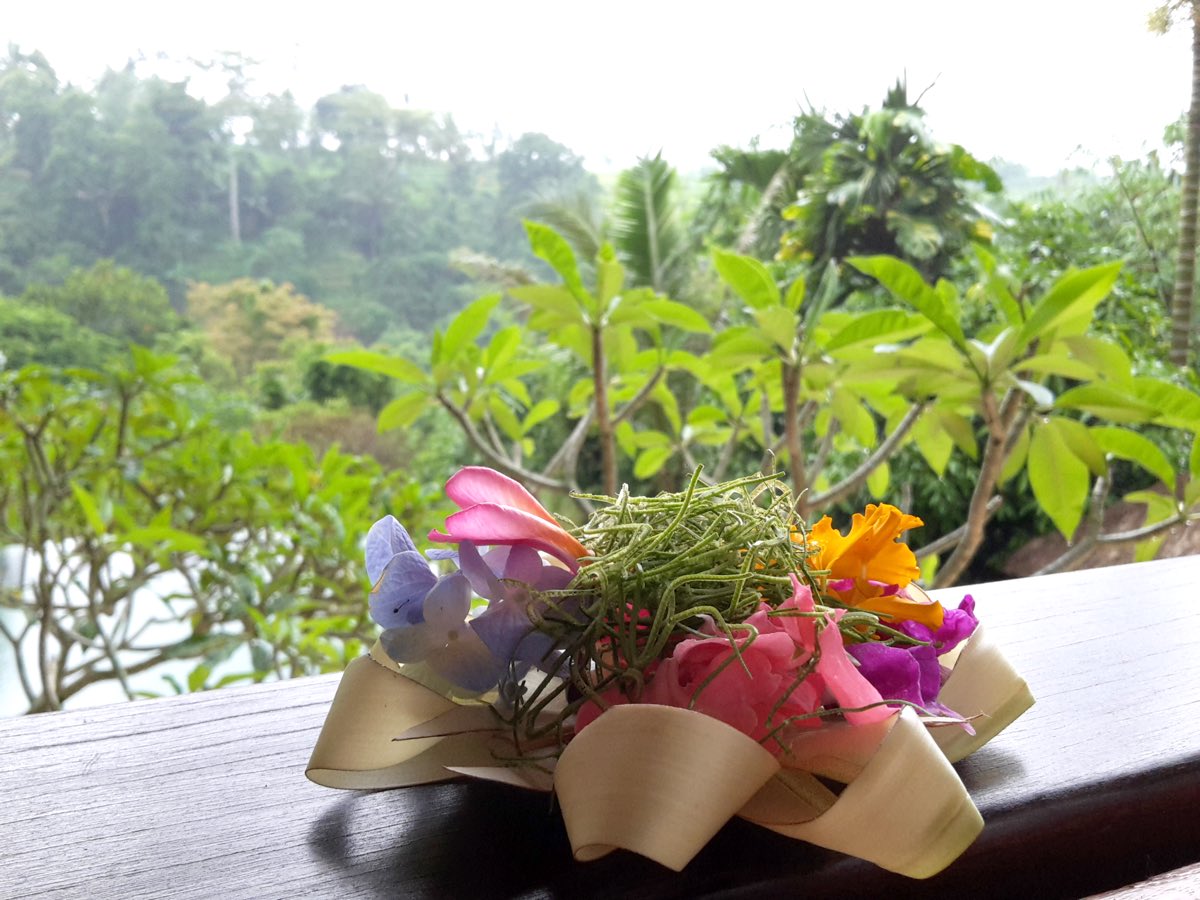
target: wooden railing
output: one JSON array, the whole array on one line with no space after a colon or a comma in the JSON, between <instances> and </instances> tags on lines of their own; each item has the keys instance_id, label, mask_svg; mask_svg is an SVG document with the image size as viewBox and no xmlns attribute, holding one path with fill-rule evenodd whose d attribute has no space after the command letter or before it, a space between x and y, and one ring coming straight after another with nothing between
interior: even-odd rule
<instances>
[{"instance_id":1,"label":"wooden railing","mask_svg":"<svg viewBox=\"0 0 1200 900\"><path fill-rule=\"evenodd\" d=\"M302 773L338 680L332 676L0 721L0 897L353 897L889 897L1079 897L1141 882L1200 862L1200 568L1199 556L996 583L940 593L944 602L970 591L989 632L1029 683L1038 703L996 740L957 766L987 823L978 841L951 867L928 882L907 881L862 862L787 839L735 819L680 875L622 851L587 864L573 862L560 818L546 796L485 783L448 783L380 793L339 793L307 783Z\"/></svg>"}]
</instances>

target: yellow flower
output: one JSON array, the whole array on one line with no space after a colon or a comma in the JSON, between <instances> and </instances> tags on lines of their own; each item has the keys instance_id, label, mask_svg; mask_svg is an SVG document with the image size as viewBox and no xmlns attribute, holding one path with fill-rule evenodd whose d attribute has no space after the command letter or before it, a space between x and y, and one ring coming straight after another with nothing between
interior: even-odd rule
<instances>
[{"instance_id":1,"label":"yellow flower","mask_svg":"<svg viewBox=\"0 0 1200 900\"><path fill-rule=\"evenodd\" d=\"M923 525L922 520L887 504L867 505L865 514L854 514L848 536L833 529L831 517L824 517L808 532L809 564L815 570L827 570L829 582L852 581L853 585L839 586L833 592L847 605L868 610L889 618L917 620L934 628L941 627L944 611L940 605L927 599L916 600L906 596L903 591L920 573L914 554L908 546L895 540L903 531ZM885 587L896 585L902 593L886 592Z\"/></svg>"}]
</instances>

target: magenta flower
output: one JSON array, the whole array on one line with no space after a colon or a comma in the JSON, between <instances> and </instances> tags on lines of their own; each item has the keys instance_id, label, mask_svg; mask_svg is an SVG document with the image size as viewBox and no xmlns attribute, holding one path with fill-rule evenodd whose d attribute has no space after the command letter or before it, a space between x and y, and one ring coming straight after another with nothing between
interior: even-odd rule
<instances>
[{"instance_id":1,"label":"magenta flower","mask_svg":"<svg viewBox=\"0 0 1200 900\"><path fill-rule=\"evenodd\" d=\"M446 495L460 507L460 512L447 516L445 531L430 531L429 540L442 543L456 543L470 541L477 545L496 546L522 546L545 552L559 559L574 572L579 569L579 559L590 554L587 548L560 526L557 522L522 485L507 476L486 467L467 467L460 470L446 482Z\"/></svg>"},{"instance_id":2,"label":"magenta flower","mask_svg":"<svg viewBox=\"0 0 1200 900\"><path fill-rule=\"evenodd\" d=\"M942 626L935 630L916 621L904 621L897 625L898 630L925 643L918 645L901 646L872 642L857 644L850 647L849 652L856 660L861 674L876 687L884 698L910 702L933 714L958 717L957 713L941 704L938 698L945 674L937 658L971 636L979 622L974 614L974 599L967 594L957 609L947 610Z\"/></svg>"}]
</instances>

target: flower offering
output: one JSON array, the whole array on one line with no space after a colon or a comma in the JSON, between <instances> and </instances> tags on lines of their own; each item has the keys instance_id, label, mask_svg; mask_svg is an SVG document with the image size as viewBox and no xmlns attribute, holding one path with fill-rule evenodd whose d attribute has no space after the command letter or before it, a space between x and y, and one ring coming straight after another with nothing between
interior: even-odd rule
<instances>
[{"instance_id":1,"label":"flower offering","mask_svg":"<svg viewBox=\"0 0 1200 900\"><path fill-rule=\"evenodd\" d=\"M778 479L764 475L708 486L696 474L681 494L581 496L596 511L580 526L552 516L519 482L491 469L470 466L448 480L446 494L460 509L419 545L392 516L371 528L365 550L372 616L384 630L374 651L348 668L308 770L310 779L337 787L395 787L466 775L556 792L576 857L586 861L623 846L679 870L735 814L787 835L853 854L914 877L927 877L950 863L977 835L983 823L950 764L994 736L1033 702L1026 686L983 634L969 594L948 608L915 585L921 570L901 536L922 521L886 504L868 506L843 533L826 515L810 529L795 518L793 497ZM632 766L657 787L652 796L618 775ZM865 813L877 824L871 835L852 823Z\"/></svg>"}]
</instances>

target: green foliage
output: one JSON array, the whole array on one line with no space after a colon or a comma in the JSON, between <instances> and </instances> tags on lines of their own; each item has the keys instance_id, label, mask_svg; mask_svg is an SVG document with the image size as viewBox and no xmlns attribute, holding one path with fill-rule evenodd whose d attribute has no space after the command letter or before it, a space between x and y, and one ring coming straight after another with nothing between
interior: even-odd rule
<instances>
[{"instance_id":1,"label":"green foliage","mask_svg":"<svg viewBox=\"0 0 1200 900\"><path fill-rule=\"evenodd\" d=\"M300 107L290 93L262 96L251 93L252 65L225 59L230 93L214 103L190 95L188 83L141 76L136 64L103 75L90 90L61 83L44 56L13 51L0 60L0 291L15 296L36 280L58 281L69 269L109 258L159 280L180 306L189 281L223 283L246 277L296 285L299 291L334 309L361 340L374 341L393 322L421 328L452 315L463 303L462 278L447 264L450 252L464 245L499 258L528 262L519 211L546 197L599 194L596 180L569 149L538 133L482 148L447 116L391 106L382 96L363 87L346 88L320 98L310 111Z\"/></svg>"},{"instance_id":2,"label":"green foliage","mask_svg":"<svg viewBox=\"0 0 1200 900\"><path fill-rule=\"evenodd\" d=\"M973 183L994 194L1002 188L996 173L957 145L936 145L925 129L922 109L908 100L905 85L897 83L878 110L828 120L814 111L796 119L796 143L809 149L795 155L811 159L819 149L820 164L805 173L797 200L783 215L797 224L781 238L782 257L812 259L817 267L858 254L887 254L906 259L928 278L945 274L949 263L969 242L990 240L992 229L972 203L966 186Z\"/></svg>"},{"instance_id":3,"label":"green foliage","mask_svg":"<svg viewBox=\"0 0 1200 900\"><path fill-rule=\"evenodd\" d=\"M119 351L119 345L115 340L80 326L70 317L53 309L29 305L21 301L0 298L0 354L4 359L4 366L15 369L32 364L66 367L96 367Z\"/></svg>"},{"instance_id":4,"label":"green foliage","mask_svg":"<svg viewBox=\"0 0 1200 900\"><path fill-rule=\"evenodd\" d=\"M165 290L160 284L125 267L117 266L110 260L101 260L87 270L74 270L61 285L34 284L30 286L21 297L22 302L31 307L54 310L68 316L81 326L97 333L110 336L122 343L131 342L145 346L151 346L157 338L178 328L180 323Z\"/></svg>"},{"instance_id":5,"label":"green foliage","mask_svg":"<svg viewBox=\"0 0 1200 900\"><path fill-rule=\"evenodd\" d=\"M331 340L335 318L332 312L297 293L291 285L275 285L269 282L241 279L224 285L192 284L187 299L189 317L204 331L214 352L228 359L240 377L249 375L259 363L284 359L302 343Z\"/></svg>"},{"instance_id":6,"label":"green foliage","mask_svg":"<svg viewBox=\"0 0 1200 900\"><path fill-rule=\"evenodd\" d=\"M175 369L171 360L138 349L126 363L64 381L52 370L33 367L0 373L0 452L14 463L0 472L0 543L19 545L35 578L6 592L3 603L21 613L21 623L5 626L3 636L16 647L34 648L50 679L44 685L34 670L20 673L32 709L52 709L98 680L116 679L132 694L128 678L171 660L194 660L189 690L221 683L339 669L362 649L374 630L367 618L359 545L373 519L392 510L418 529L425 520L424 494L406 483L402 474L384 477L375 463L330 449L318 458L307 446L254 439L249 432L226 430L209 413L217 401L201 383ZM239 647L251 650L251 667L232 656ZM171 623L166 630L145 626L149 616ZM47 621L53 624L44 644L36 636Z\"/></svg>"},{"instance_id":7,"label":"green foliage","mask_svg":"<svg viewBox=\"0 0 1200 900\"><path fill-rule=\"evenodd\" d=\"M995 251L1001 271L1027 295L1045 291L1070 268L1084 268L1121 261L1122 267L1106 302L1094 320L1095 332L1116 341L1140 368L1161 368L1169 345L1170 324L1167 309L1174 278L1172 251L1178 223L1179 187L1177 177L1152 154L1139 161L1112 160L1112 177L1087 183L1066 194L1044 192L1026 200L1009 202L1004 210L1006 226L997 233Z\"/></svg>"}]
</instances>

